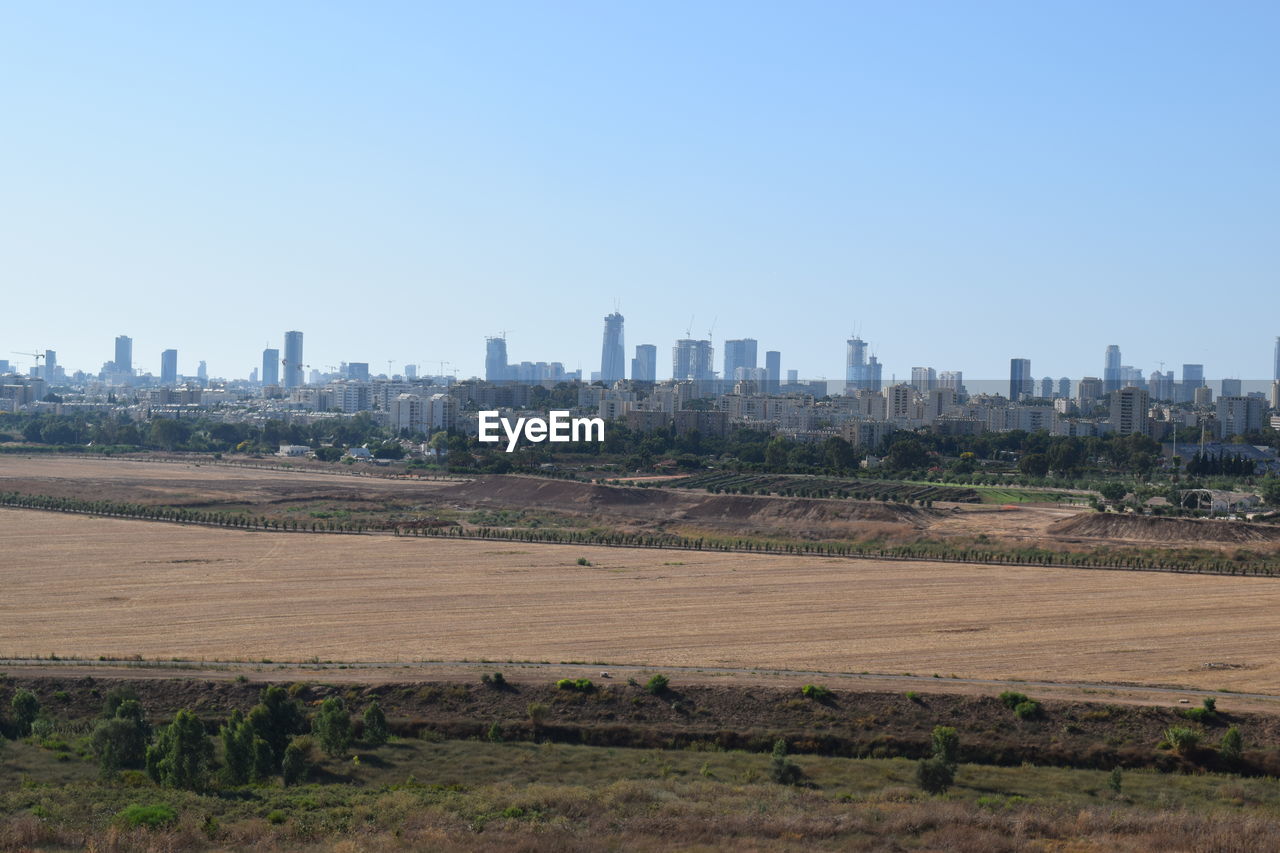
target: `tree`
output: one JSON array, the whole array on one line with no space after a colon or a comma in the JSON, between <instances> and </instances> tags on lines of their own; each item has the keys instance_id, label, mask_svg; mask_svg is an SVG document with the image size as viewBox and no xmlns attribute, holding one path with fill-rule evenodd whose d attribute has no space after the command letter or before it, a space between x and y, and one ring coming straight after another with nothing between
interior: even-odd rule
<instances>
[{"instance_id":1,"label":"tree","mask_svg":"<svg viewBox=\"0 0 1280 853\"><path fill-rule=\"evenodd\" d=\"M338 697L328 697L323 702L319 713L312 723L312 730L322 750L332 758L344 753L349 747L352 739L351 722L344 701Z\"/></svg>"},{"instance_id":2,"label":"tree","mask_svg":"<svg viewBox=\"0 0 1280 853\"><path fill-rule=\"evenodd\" d=\"M273 768L279 770L283 761L284 751L291 737L305 730L305 718L300 705L283 688L273 685L261 691L259 704L250 711L247 719L258 737L265 741L271 751Z\"/></svg>"},{"instance_id":3,"label":"tree","mask_svg":"<svg viewBox=\"0 0 1280 853\"><path fill-rule=\"evenodd\" d=\"M284 751L282 765L283 782L286 787L295 785L304 780L309 771L312 764L311 752L312 744L310 737L296 737L289 742Z\"/></svg>"},{"instance_id":4,"label":"tree","mask_svg":"<svg viewBox=\"0 0 1280 853\"><path fill-rule=\"evenodd\" d=\"M258 778L255 759L259 743L269 757L269 747L255 732L252 726L244 717L237 708L232 714L228 722L218 730L224 747L224 779L230 785L244 785ZM270 772L270 761L267 761L267 776Z\"/></svg>"},{"instance_id":5,"label":"tree","mask_svg":"<svg viewBox=\"0 0 1280 853\"><path fill-rule=\"evenodd\" d=\"M933 730L931 738L932 754L930 758L922 759L917 765L917 781L922 790L930 794L942 794L953 784L958 758L959 738L954 727L936 726Z\"/></svg>"},{"instance_id":6,"label":"tree","mask_svg":"<svg viewBox=\"0 0 1280 853\"><path fill-rule=\"evenodd\" d=\"M363 716L363 739L365 743L373 747L381 746L387 742L389 735L386 718L376 699L365 710Z\"/></svg>"},{"instance_id":7,"label":"tree","mask_svg":"<svg viewBox=\"0 0 1280 853\"><path fill-rule=\"evenodd\" d=\"M105 776L112 776L121 769L144 767L146 760L147 746L152 733L141 705L137 700L127 699L117 705L115 714L112 718L101 721L95 728L91 740L91 747L98 759L101 772Z\"/></svg>"},{"instance_id":8,"label":"tree","mask_svg":"<svg viewBox=\"0 0 1280 853\"><path fill-rule=\"evenodd\" d=\"M886 466L892 470L901 471L918 469L926 466L928 462L928 453L919 440L912 438L895 441L891 446L885 461Z\"/></svg>"},{"instance_id":9,"label":"tree","mask_svg":"<svg viewBox=\"0 0 1280 853\"><path fill-rule=\"evenodd\" d=\"M1115 503L1123 500L1128 491L1126 487L1122 484L1117 482L1105 482L1098 489L1101 496L1106 500Z\"/></svg>"},{"instance_id":10,"label":"tree","mask_svg":"<svg viewBox=\"0 0 1280 853\"><path fill-rule=\"evenodd\" d=\"M175 716L170 725L160 730L155 744L146 750L146 764L148 773L154 781L163 786L191 790L201 790L205 785L212 756L212 745L206 735L203 724L189 709L181 709Z\"/></svg>"},{"instance_id":11,"label":"tree","mask_svg":"<svg viewBox=\"0 0 1280 853\"><path fill-rule=\"evenodd\" d=\"M1219 754L1223 761L1233 764L1241 760L1243 753L1243 742L1241 733L1238 727L1233 725L1229 728L1222 738L1219 748Z\"/></svg>"},{"instance_id":12,"label":"tree","mask_svg":"<svg viewBox=\"0 0 1280 853\"><path fill-rule=\"evenodd\" d=\"M785 738L778 738L775 742L771 755L770 778L778 784L794 785L798 782L802 774L801 769L788 758L787 744Z\"/></svg>"},{"instance_id":13,"label":"tree","mask_svg":"<svg viewBox=\"0 0 1280 853\"><path fill-rule=\"evenodd\" d=\"M1038 478L1042 478L1046 476L1050 467L1048 456L1044 454L1036 453L1031 453L1023 456L1019 463L1019 470L1025 475Z\"/></svg>"},{"instance_id":14,"label":"tree","mask_svg":"<svg viewBox=\"0 0 1280 853\"><path fill-rule=\"evenodd\" d=\"M41 707L38 698L31 691L24 688L16 691L11 699L10 705L13 712L15 725L19 737L24 737L30 734L32 723L37 719Z\"/></svg>"},{"instance_id":15,"label":"tree","mask_svg":"<svg viewBox=\"0 0 1280 853\"><path fill-rule=\"evenodd\" d=\"M1272 477L1268 476L1263 482L1261 490L1262 496L1264 500L1269 506L1280 507L1280 477Z\"/></svg>"}]
</instances>

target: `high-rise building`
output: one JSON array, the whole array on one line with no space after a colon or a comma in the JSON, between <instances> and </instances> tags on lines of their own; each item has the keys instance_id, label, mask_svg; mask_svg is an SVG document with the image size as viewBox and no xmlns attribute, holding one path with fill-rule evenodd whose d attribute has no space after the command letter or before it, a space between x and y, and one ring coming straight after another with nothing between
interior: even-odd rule
<instances>
[{"instance_id":1,"label":"high-rise building","mask_svg":"<svg viewBox=\"0 0 1280 853\"><path fill-rule=\"evenodd\" d=\"M625 378L624 317L618 311L604 317L604 326L600 378L607 386Z\"/></svg>"},{"instance_id":2,"label":"high-rise building","mask_svg":"<svg viewBox=\"0 0 1280 853\"><path fill-rule=\"evenodd\" d=\"M1027 397L1034 396L1034 381L1032 377L1030 359L1015 358L1010 361L1010 374L1009 397L1010 401L1017 401Z\"/></svg>"},{"instance_id":3,"label":"high-rise building","mask_svg":"<svg viewBox=\"0 0 1280 853\"><path fill-rule=\"evenodd\" d=\"M1147 387L1152 400L1170 402L1174 401L1174 392L1175 386L1173 370L1163 372L1158 370L1152 372L1148 380Z\"/></svg>"},{"instance_id":4,"label":"high-rise building","mask_svg":"<svg viewBox=\"0 0 1280 853\"><path fill-rule=\"evenodd\" d=\"M724 370L722 376L726 383L730 384L740 378L738 373L739 369L753 369L757 367L757 360L758 342L754 339L729 339L724 342Z\"/></svg>"},{"instance_id":5,"label":"high-rise building","mask_svg":"<svg viewBox=\"0 0 1280 853\"><path fill-rule=\"evenodd\" d=\"M1227 397L1237 397L1242 396L1242 383L1240 379L1236 378L1222 378L1220 388L1220 396Z\"/></svg>"},{"instance_id":6,"label":"high-rise building","mask_svg":"<svg viewBox=\"0 0 1280 853\"><path fill-rule=\"evenodd\" d=\"M305 384L304 375L303 333L299 331L289 331L285 333L284 354L282 364L284 369L283 384L286 389L300 388Z\"/></svg>"},{"instance_id":7,"label":"high-rise building","mask_svg":"<svg viewBox=\"0 0 1280 853\"><path fill-rule=\"evenodd\" d=\"M200 360L198 363L197 374L197 378L202 385L206 384L208 379L207 365L205 360Z\"/></svg>"},{"instance_id":8,"label":"high-rise building","mask_svg":"<svg viewBox=\"0 0 1280 853\"><path fill-rule=\"evenodd\" d=\"M1042 377L1040 384L1040 397L1046 399L1050 399L1054 397L1054 380L1050 377Z\"/></svg>"},{"instance_id":9,"label":"high-rise building","mask_svg":"<svg viewBox=\"0 0 1280 853\"><path fill-rule=\"evenodd\" d=\"M635 346L635 356L632 360L631 375L633 381L644 382L656 382L656 369L657 349L656 345L648 344L643 344Z\"/></svg>"},{"instance_id":10,"label":"high-rise building","mask_svg":"<svg viewBox=\"0 0 1280 853\"><path fill-rule=\"evenodd\" d=\"M1265 400L1257 397L1234 395L1219 397L1217 401L1217 419L1222 439L1261 431L1264 425Z\"/></svg>"},{"instance_id":11,"label":"high-rise building","mask_svg":"<svg viewBox=\"0 0 1280 853\"><path fill-rule=\"evenodd\" d=\"M165 349L161 355L161 375L160 380L162 385L171 386L177 384L177 360L178 354L176 349Z\"/></svg>"},{"instance_id":12,"label":"high-rise building","mask_svg":"<svg viewBox=\"0 0 1280 853\"><path fill-rule=\"evenodd\" d=\"M1070 399L1071 395L1071 380L1067 377L1061 377L1058 379L1057 390L1057 397L1064 399Z\"/></svg>"},{"instance_id":13,"label":"high-rise building","mask_svg":"<svg viewBox=\"0 0 1280 853\"><path fill-rule=\"evenodd\" d=\"M1118 345L1109 345L1106 350L1104 360L1104 370L1103 375L1104 393L1110 393L1117 390L1121 387L1121 353Z\"/></svg>"},{"instance_id":14,"label":"high-rise building","mask_svg":"<svg viewBox=\"0 0 1280 853\"><path fill-rule=\"evenodd\" d=\"M679 339L673 349L673 379L680 381L688 380L707 381L714 378L714 351L710 340Z\"/></svg>"},{"instance_id":15,"label":"high-rise building","mask_svg":"<svg viewBox=\"0 0 1280 853\"><path fill-rule=\"evenodd\" d=\"M369 381L369 363L362 363L352 362L347 364L346 378L359 381Z\"/></svg>"},{"instance_id":16,"label":"high-rise building","mask_svg":"<svg viewBox=\"0 0 1280 853\"><path fill-rule=\"evenodd\" d=\"M867 344L857 336L847 340L846 359L846 377L845 390L846 394L856 390L880 390L881 380L881 367L875 356L867 357Z\"/></svg>"},{"instance_id":17,"label":"high-rise building","mask_svg":"<svg viewBox=\"0 0 1280 853\"><path fill-rule=\"evenodd\" d=\"M912 370L911 386L919 392L924 393L934 390L937 385L937 375L935 369L930 367L913 367Z\"/></svg>"},{"instance_id":18,"label":"high-rise building","mask_svg":"<svg viewBox=\"0 0 1280 853\"><path fill-rule=\"evenodd\" d=\"M792 386L798 384L798 370L792 369L787 370L787 384Z\"/></svg>"},{"instance_id":19,"label":"high-rise building","mask_svg":"<svg viewBox=\"0 0 1280 853\"><path fill-rule=\"evenodd\" d=\"M1205 386L1203 364L1182 364L1182 380L1178 388L1178 402L1194 402L1196 389Z\"/></svg>"},{"instance_id":20,"label":"high-rise building","mask_svg":"<svg viewBox=\"0 0 1280 853\"><path fill-rule=\"evenodd\" d=\"M1273 381L1280 381L1280 336L1277 336L1275 344L1274 355Z\"/></svg>"},{"instance_id":21,"label":"high-rise building","mask_svg":"<svg viewBox=\"0 0 1280 853\"><path fill-rule=\"evenodd\" d=\"M959 397L965 394L962 371L942 371L938 373L937 388L942 389L949 389L955 391Z\"/></svg>"},{"instance_id":22,"label":"high-rise building","mask_svg":"<svg viewBox=\"0 0 1280 853\"><path fill-rule=\"evenodd\" d=\"M403 369L405 378L412 381L418 377L418 364L406 364Z\"/></svg>"},{"instance_id":23,"label":"high-rise building","mask_svg":"<svg viewBox=\"0 0 1280 853\"><path fill-rule=\"evenodd\" d=\"M279 386L280 350L275 348L267 348L263 350L262 357L261 379L264 386Z\"/></svg>"},{"instance_id":24,"label":"high-rise building","mask_svg":"<svg viewBox=\"0 0 1280 853\"><path fill-rule=\"evenodd\" d=\"M44 369L43 378L46 383L51 383L57 379L58 364L56 351L46 348L44 356Z\"/></svg>"},{"instance_id":25,"label":"high-rise building","mask_svg":"<svg viewBox=\"0 0 1280 853\"><path fill-rule=\"evenodd\" d=\"M1096 377L1085 377L1080 380L1077 389L1077 401L1082 407L1090 407L1103 397L1104 381Z\"/></svg>"},{"instance_id":26,"label":"high-rise building","mask_svg":"<svg viewBox=\"0 0 1280 853\"><path fill-rule=\"evenodd\" d=\"M511 373L508 361L507 349L505 335L486 337L485 380L492 382L499 382L509 380Z\"/></svg>"},{"instance_id":27,"label":"high-rise building","mask_svg":"<svg viewBox=\"0 0 1280 853\"><path fill-rule=\"evenodd\" d=\"M766 388L768 393L777 393L781 383L781 355L780 351L765 351Z\"/></svg>"},{"instance_id":28,"label":"high-rise building","mask_svg":"<svg viewBox=\"0 0 1280 853\"><path fill-rule=\"evenodd\" d=\"M7 359L0 359L0 375L9 374L11 371L10 361Z\"/></svg>"},{"instance_id":29,"label":"high-rise building","mask_svg":"<svg viewBox=\"0 0 1280 853\"><path fill-rule=\"evenodd\" d=\"M120 334L115 340L115 354L114 363L116 372L132 376L133 372L132 353L132 338Z\"/></svg>"},{"instance_id":30,"label":"high-rise building","mask_svg":"<svg viewBox=\"0 0 1280 853\"><path fill-rule=\"evenodd\" d=\"M1145 390L1131 386L1117 390L1110 395L1110 419L1115 433L1119 435L1139 434L1148 434L1149 395Z\"/></svg>"}]
</instances>

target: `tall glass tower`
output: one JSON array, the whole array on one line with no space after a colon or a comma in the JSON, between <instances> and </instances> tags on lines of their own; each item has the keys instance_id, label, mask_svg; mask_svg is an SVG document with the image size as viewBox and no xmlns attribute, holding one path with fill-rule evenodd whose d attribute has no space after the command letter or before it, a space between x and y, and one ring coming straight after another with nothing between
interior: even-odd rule
<instances>
[{"instance_id":1,"label":"tall glass tower","mask_svg":"<svg viewBox=\"0 0 1280 853\"><path fill-rule=\"evenodd\" d=\"M604 318L604 324L600 379L609 385L625 378L624 316L615 311Z\"/></svg>"},{"instance_id":2,"label":"tall glass tower","mask_svg":"<svg viewBox=\"0 0 1280 853\"><path fill-rule=\"evenodd\" d=\"M284 388L289 389L302 387L305 383L303 368L303 333L299 331L289 331L285 333L284 356Z\"/></svg>"}]
</instances>

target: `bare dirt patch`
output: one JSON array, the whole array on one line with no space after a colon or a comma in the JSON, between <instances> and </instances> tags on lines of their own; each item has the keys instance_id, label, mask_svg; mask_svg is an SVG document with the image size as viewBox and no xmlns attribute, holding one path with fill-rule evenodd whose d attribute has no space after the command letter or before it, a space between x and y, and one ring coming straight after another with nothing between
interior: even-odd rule
<instances>
[{"instance_id":1,"label":"bare dirt patch","mask_svg":"<svg viewBox=\"0 0 1280 853\"><path fill-rule=\"evenodd\" d=\"M1054 535L1166 544L1173 543L1224 543L1235 544L1280 542L1280 527L1227 520L1209 520L1136 516L1107 513L1090 513L1076 516L1053 524L1049 529Z\"/></svg>"}]
</instances>

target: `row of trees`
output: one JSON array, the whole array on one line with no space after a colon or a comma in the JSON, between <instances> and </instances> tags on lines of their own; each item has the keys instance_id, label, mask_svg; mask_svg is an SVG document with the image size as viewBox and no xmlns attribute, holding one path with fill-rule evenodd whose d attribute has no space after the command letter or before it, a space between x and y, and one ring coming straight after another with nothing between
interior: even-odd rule
<instances>
[{"instance_id":1,"label":"row of trees","mask_svg":"<svg viewBox=\"0 0 1280 853\"><path fill-rule=\"evenodd\" d=\"M127 690L112 691L104 708L103 717L94 730L91 743L104 777L113 777L122 770L143 768L158 785L202 791L215 781L230 787L267 783L278 775L286 786L304 781L313 763L312 749L315 745L332 758L346 754L354 740L354 726L344 701L338 697L326 697L315 716L308 718L301 704L280 686L269 686L260 693L259 702L246 715L236 710L216 734L222 748L221 766L215 760L216 749L202 721L190 709L179 710L170 723L153 732L135 694ZM385 716L375 699L363 712L363 744L373 749L384 744L390 737Z\"/></svg>"}]
</instances>

